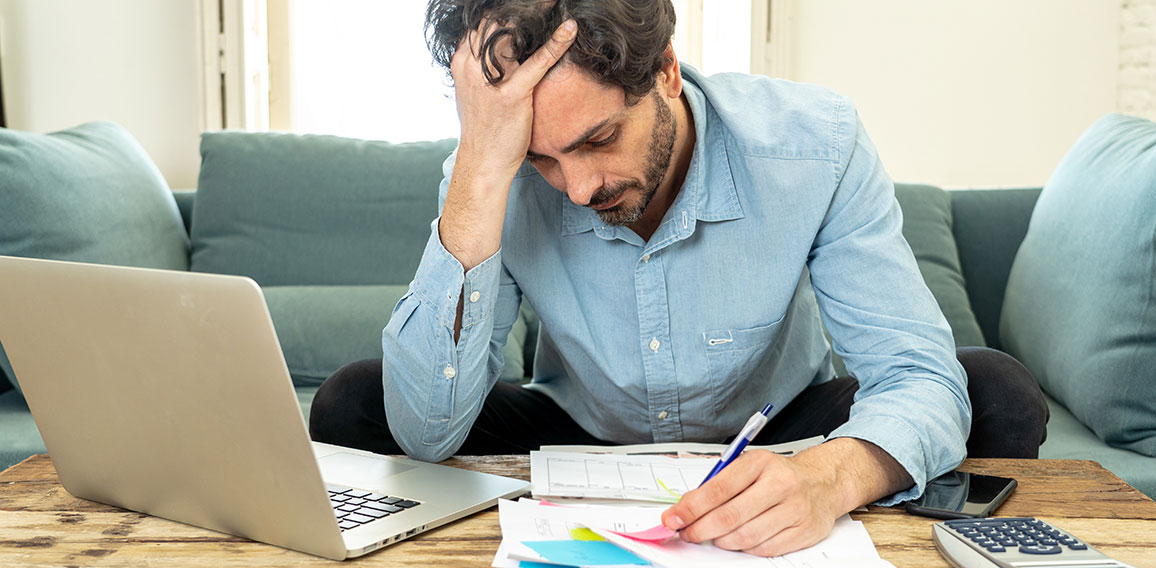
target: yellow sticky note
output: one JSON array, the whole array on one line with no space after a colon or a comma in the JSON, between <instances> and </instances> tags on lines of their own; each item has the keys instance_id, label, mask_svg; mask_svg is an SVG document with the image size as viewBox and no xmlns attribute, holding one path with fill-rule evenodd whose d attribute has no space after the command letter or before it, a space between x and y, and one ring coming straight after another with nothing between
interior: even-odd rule
<instances>
[{"instance_id":1,"label":"yellow sticky note","mask_svg":"<svg viewBox=\"0 0 1156 568\"><path fill-rule=\"evenodd\" d=\"M603 541L605 539L587 528L575 528L570 531L572 539L582 541Z\"/></svg>"}]
</instances>

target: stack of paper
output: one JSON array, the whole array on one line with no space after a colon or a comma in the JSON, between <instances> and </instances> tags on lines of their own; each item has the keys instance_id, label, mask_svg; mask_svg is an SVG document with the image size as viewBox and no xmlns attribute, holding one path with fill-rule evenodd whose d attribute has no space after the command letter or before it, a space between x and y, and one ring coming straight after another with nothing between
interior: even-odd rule
<instances>
[{"instance_id":1,"label":"stack of paper","mask_svg":"<svg viewBox=\"0 0 1156 568\"><path fill-rule=\"evenodd\" d=\"M684 493L698 486L709 472L726 446L719 444L674 443L603 447L597 446L544 446L541 451L531 453L531 473L532 493L537 498L589 498L674 503ZM805 440L761 448L785 455L790 455L823 442L823 437L814 437ZM747 451L760 448L752 446Z\"/></svg>"},{"instance_id":2,"label":"stack of paper","mask_svg":"<svg viewBox=\"0 0 1156 568\"><path fill-rule=\"evenodd\" d=\"M635 567L639 566L692 567L710 566L714 568L761 566L801 568L828 568L839 566L887 567L892 565L879 558L872 541L861 523L845 516L837 521L830 537L810 548L773 559L720 549L710 544L687 544L660 523L664 508L700 483L726 446L697 444L668 444L612 447L553 446L531 453L532 490L536 498L546 497L550 500L499 501L499 509L503 540L492 565L505 568L553 568L563 566ZM764 448L789 455L822 442L822 437Z\"/></svg>"},{"instance_id":3,"label":"stack of paper","mask_svg":"<svg viewBox=\"0 0 1156 568\"><path fill-rule=\"evenodd\" d=\"M661 507L586 505L559 506L533 500L511 501L501 500L499 508L503 539L492 565L503 568L555 568L559 566L623 567L658 566L670 568L725 568L736 567L829 568L849 566L869 568L894 567L879 556L862 523L845 516L837 521L831 535L815 546L779 557L767 558L721 549L709 544L693 544L684 542L660 524Z\"/></svg>"}]
</instances>

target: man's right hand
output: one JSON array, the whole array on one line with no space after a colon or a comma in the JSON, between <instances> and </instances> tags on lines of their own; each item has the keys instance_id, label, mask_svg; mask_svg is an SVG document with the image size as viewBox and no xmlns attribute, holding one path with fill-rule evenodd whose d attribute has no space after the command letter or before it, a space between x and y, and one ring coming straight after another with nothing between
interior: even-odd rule
<instances>
[{"instance_id":1,"label":"man's right hand","mask_svg":"<svg viewBox=\"0 0 1156 568\"><path fill-rule=\"evenodd\" d=\"M482 43L496 24L485 21L461 41L451 61L451 67L461 131L457 156L439 226L443 246L460 261L467 271L499 251L503 223L510 185L528 150L533 118L533 91L548 71L564 54L575 38L576 23L568 19L556 30L551 38L522 64L502 55L510 53L508 36L500 41L497 51L502 59L505 76L501 82L491 85L486 80L480 58Z\"/></svg>"}]
</instances>

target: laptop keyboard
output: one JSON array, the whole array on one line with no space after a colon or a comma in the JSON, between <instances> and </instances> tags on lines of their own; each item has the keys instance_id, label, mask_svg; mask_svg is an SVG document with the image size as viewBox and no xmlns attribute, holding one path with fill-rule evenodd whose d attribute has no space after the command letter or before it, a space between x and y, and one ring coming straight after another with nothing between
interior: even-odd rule
<instances>
[{"instance_id":1,"label":"laptop keyboard","mask_svg":"<svg viewBox=\"0 0 1156 568\"><path fill-rule=\"evenodd\" d=\"M351 529L381 518L408 510L421 504L419 502L395 496L389 496L373 492L331 485L327 485L330 501L338 521L339 528L343 531Z\"/></svg>"}]
</instances>

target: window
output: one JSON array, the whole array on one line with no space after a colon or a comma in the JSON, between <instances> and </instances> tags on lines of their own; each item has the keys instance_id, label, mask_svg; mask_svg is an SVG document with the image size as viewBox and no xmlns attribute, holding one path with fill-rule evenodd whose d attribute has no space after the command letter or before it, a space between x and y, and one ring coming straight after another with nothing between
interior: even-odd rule
<instances>
[{"instance_id":1,"label":"window","mask_svg":"<svg viewBox=\"0 0 1156 568\"><path fill-rule=\"evenodd\" d=\"M386 1L376 0L201 0L206 24L205 43L207 116L220 116L220 124L228 128L288 130L299 133L315 133L400 142L458 137L459 127L451 88L444 72L433 64L424 40L425 0ZM767 0L673 0L679 21L673 42L680 59L708 73L751 70L751 9Z\"/></svg>"},{"instance_id":2,"label":"window","mask_svg":"<svg viewBox=\"0 0 1156 568\"><path fill-rule=\"evenodd\" d=\"M459 129L452 91L441 68L434 65L425 45L423 32L425 1L344 0L337 2L318 0L293 0L289 5L291 51L289 74L291 87L290 124L294 132L318 133L401 142L457 137Z\"/></svg>"}]
</instances>

